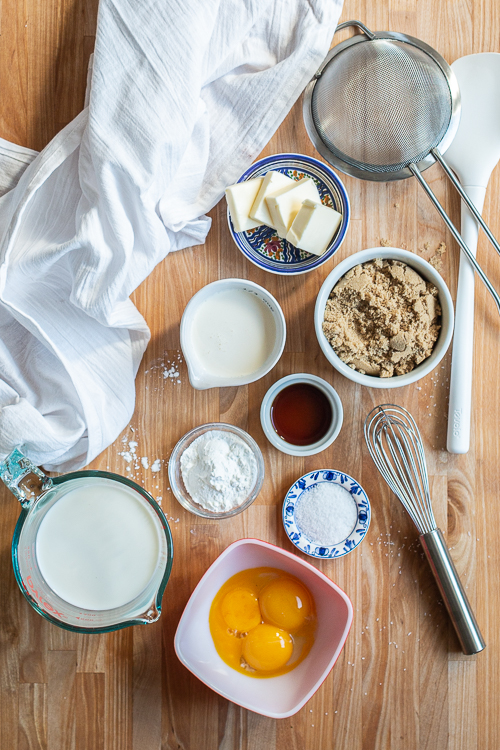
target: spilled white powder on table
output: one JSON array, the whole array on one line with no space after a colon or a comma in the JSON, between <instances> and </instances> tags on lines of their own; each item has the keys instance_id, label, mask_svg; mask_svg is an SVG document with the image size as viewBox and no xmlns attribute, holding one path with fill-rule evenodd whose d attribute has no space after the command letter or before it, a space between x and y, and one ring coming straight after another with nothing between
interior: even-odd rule
<instances>
[{"instance_id":1,"label":"spilled white powder on table","mask_svg":"<svg viewBox=\"0 0 500 750\"><path fill-rule=\"evenodd\" d=\"M357 506L350 493L339 485L326 482L321 482L302 492L295 506L295 520L299 529L310 541L325 546L335 545L347 538L354 528L357 520Z\"/></svg>"},{"instance_id":2,"label":"spilled white powder on table","mask_svg":"<svg viewBox=\"0 0 500 750\"><path fill-rule=\"evenodd\" d=\"M130 425L128 429L134 433L134 439L129 440L127 434L122 436L121 441L123 447L123 451L118 451L118 455L122 457L127 464L125 468L127 477L145 486L146 472L150 470L153 474L153 481L160 482L160 472L164 464L168 463L164 459L156 457L154 459L147 456L141 456L138 450L140 449L139 442L135 433L135 429ZM159 490L159 483L151 489Z\"/></svg>"},{"instance_id":3,"label":"spilled white powder on table","mask_svg":"<svg viewBox=\"0 0 500 750\"><path fill-rule=\"evenodd\" d=\"M150 366L144 372L145 375L152 375L158 371L163 377L163 381L169 381L176 385L181 383L180 365L184 362L178 349L177 355L171 359L166 357L166 353L165 351L164 356L154 360ZM148 391L148 386L145 387Z\"/></svg>"},{"instance_id":4,"label":"spilled white powder on table","mask_svg":"<svg viewBox=\"0 0 500 750\"><path fill-rule=\"evenodd\" d=\"M194 440L182 454L180 460L182 478L186 489L192 499L205 509L216 512L224 512L236 508L245 500L254 485L257 473L257 463L254 455L250 449L238 436L219 430L210 430Z\"/></svg>"}]
</instances>

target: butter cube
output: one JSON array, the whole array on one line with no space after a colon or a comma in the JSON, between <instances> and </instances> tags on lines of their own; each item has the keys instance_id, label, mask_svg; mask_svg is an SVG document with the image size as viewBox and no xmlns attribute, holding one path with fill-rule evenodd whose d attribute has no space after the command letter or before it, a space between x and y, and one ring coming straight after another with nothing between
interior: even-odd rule
<instances>
[{"instance_id":1,"label":"butter cube","mask_svg":"<svg viewBox=\"0 0 500 750\"><path fill-rule=\"evenodd\" d=\"M286 236L286 240L298 248L319 256L325 252L342 219L342 215L333 209L322 204L306 199L297 214Z\"/></svg>"},{"instance_id":2,"label":"butter cube","mask_svg":"<svg viewBox=\"0 0 500 750\"><path fill-rule=\"evenodd\" d=\"M250 212L250 217L255 220L261 223L276 229L268 209L265 199L286 187L290 187L296 184L295 181L280 172L270 170L264 177L263 181Z\"/></svg>"},{"instance_id":3,"label":"butter cube","mask_svg":"<svg viewBox=\"0 0 500 750\"><path fill-rule=\"evenodd\" d=\"M229 186L225 191L228 204L233 225L236 232L243 232L260 226L263 222L252 219L249 214L263 181L264 177L258 177Z\"/></svg>"},{"instance_id":4,"label":"butter cube","mask_svg":"<svg viewBox=\"0 0 500 750\"><path fill-rule=\"evenodd\" d=\"M314 181L310 178L304 178L298 181L294 181L294 185L284 188L272 196L265 198L275 229L280 237L286 238L287 233L304 200L309 199L317 203L321 202L319 194Z\"/></svg>"}]
</instances>

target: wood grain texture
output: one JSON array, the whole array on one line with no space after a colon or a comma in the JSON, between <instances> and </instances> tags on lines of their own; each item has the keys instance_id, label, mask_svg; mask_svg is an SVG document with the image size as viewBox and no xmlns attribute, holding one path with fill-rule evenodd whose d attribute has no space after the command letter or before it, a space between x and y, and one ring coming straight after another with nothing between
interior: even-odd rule
<instances>
[{"instance_id":1,"label":"wood grain texture","mask_svg":"<svg viewBox=\"0 0 500 750\"><path fill-rule=\"evenodd\" d=\"M362 389L333 372L321 353L314 334L313 313L316 294L332 263L306 276L286 279L267 274L247 263L232 243L227 228L223 201L210 212L214 223L205 246L184 250L165 259L133 296L153 335L138 376L136 411L128 429L92 466L132 476L157 497L170 521L176 557L158 623L101 636L79 636L53 627L32 611L17 589L10 559L10 543L19 509L14 498L2 488L0 524L0 748L10 750L334 750L499 750L500 734L497 705L500 692L500 594L498 585L500 539L495 526L500 448L499 319L486 291L477 284L472 441L470 453L456 457L445 452L450 353L428 378L398 391ZM374 520L364 544L344 559L313 563L350 594L355 614L352 630L335 668L310 702L291 719L274 721L243 710L212 692L180 665L172 648L175 630L185 604L204 571L231 541L253 535L292 550L280 522L280 506L286 490L301 473L323 466L341 469L358 478L370 496ZM0 48L0 136L38 150L80 111L83 104L88 59L96 29L97 0L2 0ZM247 387L197 392L190 387L179 343L179 321L186 303L202 285L231 275L248 278L268 288L282 304L289 331L284 356L269 375ZM409 519L381 481L364 447L362 420L375 404L395 399L415 415L425 440L435 512L476 613L488 646L477 658L462 656ZM193 426L220 419L247 429L262 447L267 477L261 493L249 511L222 523L210 522L187 514L172 497L167 478L168 457L177 440ZM429 258L442 240L447 245L442 272L454 296L458 272L458 250L431 204L413 179L391 184L373 184L342 177L351 199L352 219L348 235L335 261L385 240ZM438 49L449 62L471 52L498 51L500 6L495 0L379 0L346 0L342 19L357 18L375 30L391 29L417 36ZM267 443L258 420L261 400L268 387L282 375L305 370L322 376L335 386L344 404L345 424L334 446L318 456L302 459L281 455ZM263 153L268 154L290 150L317 156L306 136L299 101ZM500 169L492 174L483 212L494 234L500 237ZM460 202L436 166L424 175L458 222ZM481 236L477 256L496 287L500 289L500 262ZM126 461L121 455L130 440L138 441L137 456L161 461L160 473ZM172 364L178 369L179 377L163 377Z\"/></svg>"}]
</instances>

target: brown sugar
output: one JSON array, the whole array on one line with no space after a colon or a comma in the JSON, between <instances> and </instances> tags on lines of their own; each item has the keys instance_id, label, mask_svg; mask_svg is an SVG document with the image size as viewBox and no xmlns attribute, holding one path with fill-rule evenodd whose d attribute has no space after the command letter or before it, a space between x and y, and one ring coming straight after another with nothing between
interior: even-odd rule
<instances>
[{"instance_id":1,"label":"brown sugar","mask_svg":"<svg viewBox=\"0 0 500 750\"><path fill-rule=\"evenodd\" d=\"M363 374L384 377L408 373L431 355L441 327L441 309L439 304L437 288L404 263L394 260L376 259L355 267L346 273L333 288L325 308L323 330L327 339L340 359L353 369Z\"/></svg>"},{"instance_id":2,"label":"brown sugar","mask_svg":"<svg viewBox=\"0 0 500 750\"><path fill-rule=\"evenodd\" d=\"M444 242L441 242L436 250L435 254L429 259L430 264L438 271L440 271L442 267L442 257L446 250L446 246Z\"/></svg>"}]
</instances>

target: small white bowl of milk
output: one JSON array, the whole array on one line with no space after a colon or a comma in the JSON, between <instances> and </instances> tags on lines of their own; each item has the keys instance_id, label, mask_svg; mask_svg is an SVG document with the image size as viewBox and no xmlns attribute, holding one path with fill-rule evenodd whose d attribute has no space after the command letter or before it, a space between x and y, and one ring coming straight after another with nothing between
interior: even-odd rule
<instances>
[{"instance_id":1,"label":"small white bowl of milk","mask_svg":"<svg viewBox=\"0 0 500 750\"><path fill-rule=\"evenodd\" d=\"M200 390L216 387L239 386L258 380L271 370L280 358L284 348L286 337L286 325L282 310L275 298L264 288L248 280L232 278L217 281L207 285L194 295L186 307L181 320L180 335L181 347L187 363L190 383L195 388Z\"/></svg>"}]
</instances>

